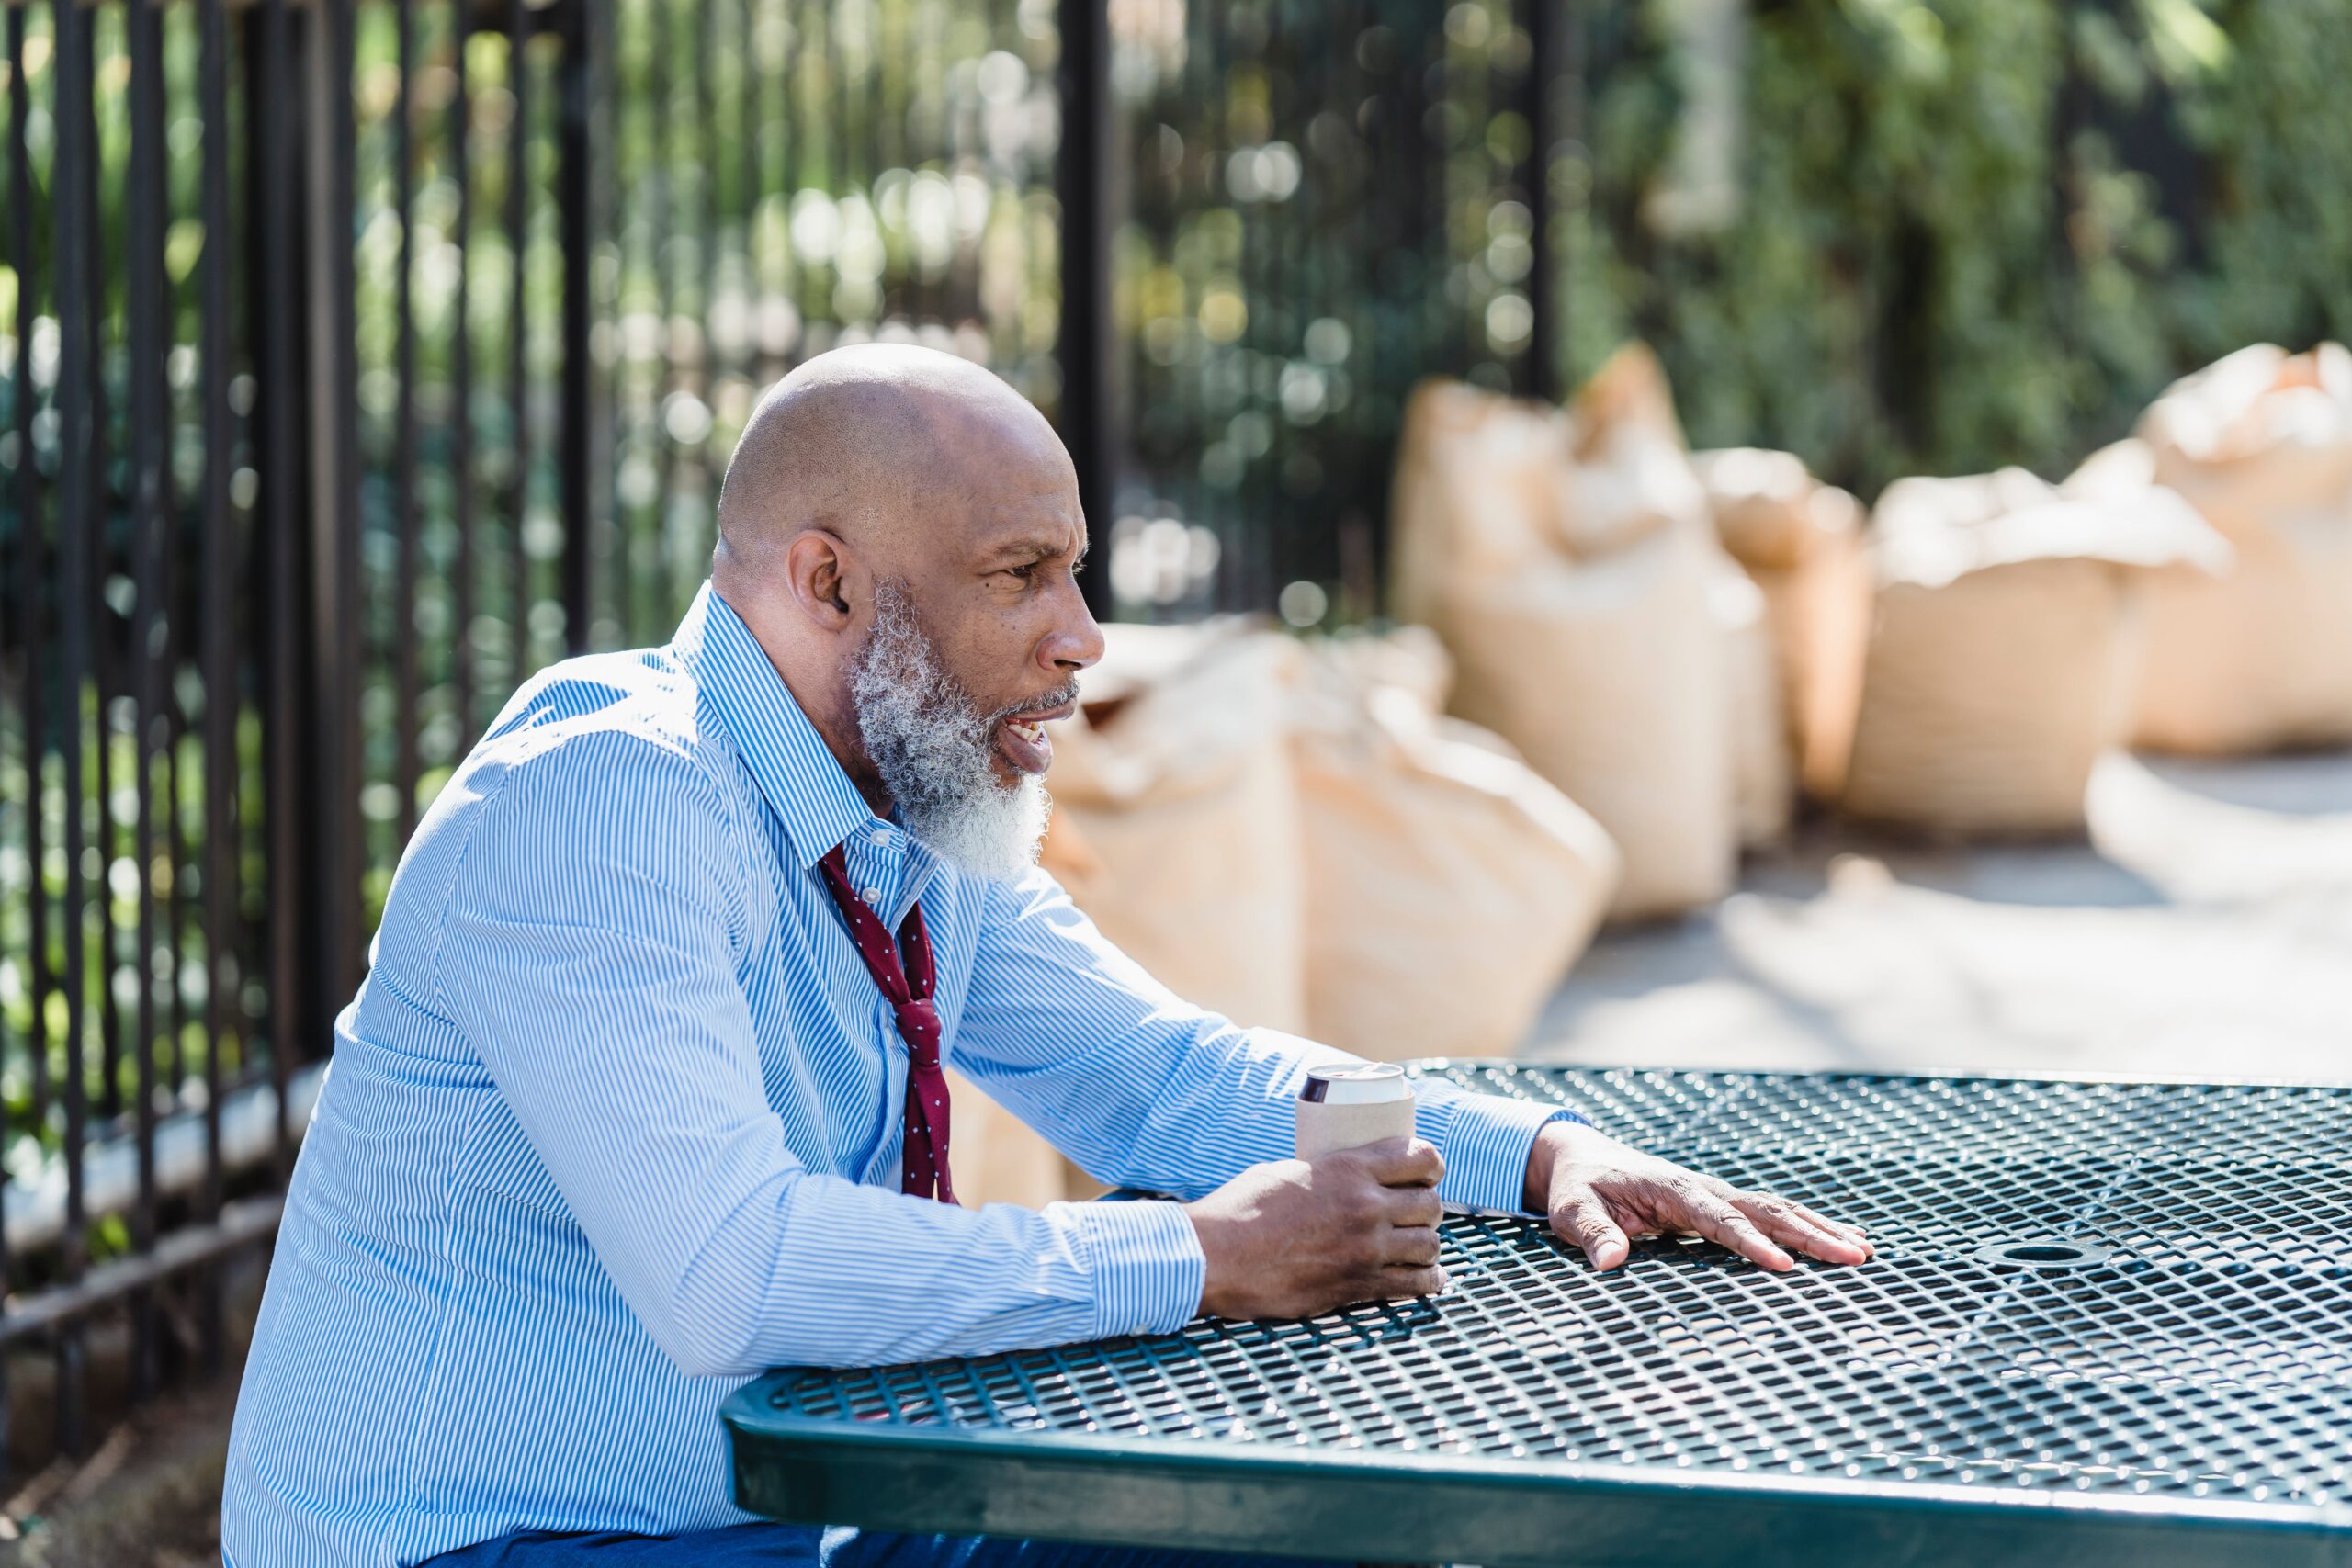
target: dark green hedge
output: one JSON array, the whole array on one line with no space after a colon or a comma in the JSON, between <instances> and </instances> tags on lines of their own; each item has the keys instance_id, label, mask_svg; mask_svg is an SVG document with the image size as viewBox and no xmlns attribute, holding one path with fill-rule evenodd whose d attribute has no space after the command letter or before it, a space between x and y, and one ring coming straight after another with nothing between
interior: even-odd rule
<instances>
[{"instance_id":1,"label":"dark green hedge","mask_svg":"<svg viewBox=\"0 0 2352 1568\"><path fill-rule=\"evenodd\" d=\"M1865 494L1904 472L1967 472L2016 461L2053 475L2112 436L2172 378L2251 340L2307 343L2352 333L2352 9L2341 0L1787 0L1747 11L1733 207L1711 227L1664 221L1703 71L1711 6L1651 0L1579 23L1587 90L1576 149L1554 166L1563 271L1559 354L1572 382L1627 335L1647 338L1665 356L1693 443L1783 446Z\"/></svg>"}]
</instances>

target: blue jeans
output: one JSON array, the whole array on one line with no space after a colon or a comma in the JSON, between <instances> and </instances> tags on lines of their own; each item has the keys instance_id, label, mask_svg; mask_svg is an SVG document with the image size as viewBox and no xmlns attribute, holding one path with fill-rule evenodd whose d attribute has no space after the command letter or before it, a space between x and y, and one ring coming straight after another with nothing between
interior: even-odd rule
<instances>
[{"instance_id":1,"label":"blue jeans","mask_svg":"<svg viewBox=\"0 0 2352 1568\"><path fill-rule=\"evenodd\" d=\"M1339 1564L1154 1549L1079 1545L1031 1540L884 1534L842 1527L826 1528L756 1523L669 1537L526 1532L501 1538L432 1559L426 1568L669 1568L673 1564L713 1568L774 1564L809 1568L1343 1568Z\"/></svg>"}]
</instances>

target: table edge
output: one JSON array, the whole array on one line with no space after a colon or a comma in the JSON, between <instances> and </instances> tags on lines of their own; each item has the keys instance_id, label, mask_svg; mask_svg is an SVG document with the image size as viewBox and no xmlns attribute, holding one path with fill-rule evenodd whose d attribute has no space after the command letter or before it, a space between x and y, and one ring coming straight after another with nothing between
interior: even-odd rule
<instances>
[{"instance_id":1,"label":"table edge","mask_svg":"<svg viewBox=\"0 0 2352 1568\"><path fill-rule=\"evenodd\" d=\"M2182 1088L2352 1089L2352 1077L2219 1077L2201 1075L2088 1071L2063 1074L1950 1071L1900 1072L1860 1068L1801 1069L1795 1068L1679 1066L1607 1062L1543 1062L1513 1057L1475 1056L1440 1056L1407 1059L1399 1064L1410 1074L1465 1068L1516 1068L1549 1071L1792 1079L2006 1083L2056 1085L2149 1085Z\"/></svg>"},{"instance_id":2,"label":"table edge","mask_svg":"<svg viewBox=\"0 0 2352 1568\"><path fill-rule=\"evenodd\" d=\"M1652 1498L1662 1504L1771 1498L1804 1504L1963 1507L2006 1517L2052 1514L2168 1523L2198 1522L2292 1532L2352 1532L2352 1504L2277 1504L2022 1487L2010 1491L1979 1483L1904 1482L1611 1464L1550 1459L1500 1460L1483 1456L1377 1450L1329 1450L1195 1438L1180 1439L1011 1429L986 1431L789 1415L757 1408L762 1390L790 1369L752 1379L723 1403L719 1415L732 1440L804 1450L1057 1461L1080 1469L1114 1465L1227 1476L1238 1470L1289 1473L1298 1480L1351 1478L1378 1482L1426 1477L1503 1491L1565 1489Z\"/></svg>"}]
</instances>

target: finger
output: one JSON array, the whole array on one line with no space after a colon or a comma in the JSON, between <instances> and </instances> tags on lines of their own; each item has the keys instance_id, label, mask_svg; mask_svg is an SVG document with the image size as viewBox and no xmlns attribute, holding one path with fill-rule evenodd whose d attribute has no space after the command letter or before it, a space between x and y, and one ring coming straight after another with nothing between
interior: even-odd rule
<instances>
[{"instance_id":1,"label":"finger","mask_svg":"<svg viewBox=\"0 0 2352 1568\"><path fill-rule=\"evenodd\" d=\"M1773 1205L1775 1213L1788 1216L1836 1237L1867 1245L1867 1237L1863 1227L1858 1224L1829 1220L1802 1204L1776 1194L1745 1191L1716 1177L1701 1175L1698 1182L1709 1192L1747 1210L1751 1202Z\"/></svg>"},{"instance_id":2,"label":"finger","mask_svg":"<svg viewBox=\"0 0 2352 1568\"><path fill-rule=\"evenodd\" d=\"M1392 1138L1372 1144L1357 1151L1368 1173L1382 1185L1395 1187L1436 1187L1443 1177L1444 1165L1436 1146L1418 1138Z\"/></svg>"},{"instance_id":3,"label":"finger","mask_svg":"<svg viewBox=\"0 0 2352 1568\"><path fill-rule=\"evenodd\" d=\"M1849 1240L1863 1245L1867 1249L1871 1246L1864 1227L1858 1224L1830 1220L1803 1205L1791 1201L1788 1205L1798 1216L1808 1222L1823 1227Z\"/></svg>"},{"instance_id":4,"label":"finger","mask_svg":"<svg viewBox=\"0 0 2352 1568\"><path fill-rule=\"evenodd\" d=\"M1341 1298L1332 1303L1334 1309L1358 1303L1437 1295L1445 1290L1449 1281L1446 1272L1439 1266L1397 1265L1369 1269L1357 1275Z\"/></svg>"},{"instance_id":5,"label":"finger","mask_svg":"<svg viewBox=\"0 0 2352 1568\"><path fill-rule=\"evenodd\" d=\"M1865 1260L1875 1255L1875 1247L1863 1227L1858 1224L1831 1220L1801 1204L1790 1202L1789 1207L1801 1220L1825 1229L1860 1250Z\"/></svg>"},{"instance_id":6,"label":"finger","mask_svg":"<svg viewBox=\"0 0 2352 1568\"><path fill-rule=\"evenodd\" d=\"M1407 1227L1434 1227L1442 1219L1443 1206L1434 1188L1423 1186L1383 1188L1382 1194L1389 1223L1394 1225Z\"/></svg>"},{"instance_id":7,"label":"finger","mask_svg":"<svg viewBox=\"0 0 2352 1568\"><path fill-rule=\"evenodd\" d=\"M1377 1283L1377 1298L1391 1300L1438 1295L1445 1291L1449 1283L1448 1276L1442 1268L1432 1265L1425 1267L1396 1267L1383 1270L1383 1277Z\"/></svg>"},{"instance_id":8,"label":"finger","mask_svg":"<svg viewBox=\"0 0 2352 1568\"><path fill-rule=\"evenodd\" d=\"M1555 1232L1566 1240L1583 1248L1595 1270L1606 1271L1623 1265L1630 1255L1630 1243L1603 1200L1589 1187L1577 1186L1555 1196L1549 1218Z\"/></svg>"},{"instance_id":9,"label":"finger","mask_svg":"<svg viewBox=\"0 0 2352 1568\"><path fill-rule=\"evenodd\" d=\"M1794 1259L1768 1237L1733 1203L1696 1185L1673 1195L1686 1216L1683 1223L1691 1230L1768 1269L1781 1272L1794 1268Z\"/></svg>"},{"instance_id":10,"label":"finger","mask_svg":"<svg viewBox=\"0 0 2352 1568\"><path fill-rule=\"evenodd\" d=\"M1783 1198L1775 1198L1796 1218L1843 1240L1860 1246L1866 1254L1874 1253L1874 1247L1861 1224L1831 1220L1804 1205Z\"/></svg>"},{"instance_id":11,"label":"finger","mask_svg":"<svg viewBox=\"0 0 2352 1568\"><path fill-rule=\"evenodd\" d=\"M1794 1204L1769 1194L1733 1192L1728 1200L1775 1242L1826 1262L1857 1264L1867 1261L1871 1253L1866 1244L1830 1225Z\"/></svg>"},{"instance_id":12,"label":"finger","mask_svg":"<svg viewBox=\"0 0 2352 1568\"><path fill-rule=\"evenodd\" d=\"M1389 1229L1382 1244L1383 1262L1391 1267L1426 1268L1435 1264L1439 1259L1441 1244L1440 1234L1434 1227L1411 1227L1396 1226Z\"/></svg>"},{"instance_id":13,"label":"finger","mask_svg":"<svg viewBox=\"0 0 2352 1568\"><path fill-rule=\"evenodd\" d=\"M1867 1241L1857 1228L1831 1222L1798 1203L1776 1194L1738 1190L1717 1179L1704 1178L1700 1184L1713 1196L1728 1201L1779 1241L1804 1243L1819 1241L1868 1252Z\"/></svg>"}]
</instances>

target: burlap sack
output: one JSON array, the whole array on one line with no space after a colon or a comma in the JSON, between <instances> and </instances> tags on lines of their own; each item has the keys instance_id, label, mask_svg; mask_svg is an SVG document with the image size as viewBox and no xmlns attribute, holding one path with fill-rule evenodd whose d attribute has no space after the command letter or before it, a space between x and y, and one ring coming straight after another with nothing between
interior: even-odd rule
<instances>
[{"instance_id":1,"label":"burlap sack","mask_svg":"<svg viewBox=\"0 0 2352 1568\"><path fill-rule=\"evenodd\" d=\"M2176 580L2151 585L2147 654L2133 730L2139 745L2183 752L2228 753L2352 740L2352 352L2332 343L2299 356L2265 344L2242 350L2175 385L2149 409L2141 424L2157 481L2180 492L2234 547L2235 569L2214 581Z\"/></svg>"},{"instance_id":2,"label":"burlap sack","mask_svg":"<svg viewBox=\"0 0 2352 1568\"><path fill-rule=\"evenodd\" d=\"M1737 848L1728 668L1709 592L1719 559L1711 539L1688 527L1668 527L1607 555L1577 561L1555 554L1510 578L1462 587L1449 637L1457 663L1456 714L1501 734L1542 776L1594 816L1620 848L1624 868L1610 913L1623 919L1669 914L1724 896L1733 885Z\"/></svg>"},{"instance_id":3,"label":"burlap sack","mask_svg":"<svg viewBox=\"0 0 2352 1568\"><path fill-rule=\"evenodd\" d=\"M1815 801L1832 803L1842 795L1859 709L1874 596L1871 563L1858 525L1835 536L1795 572L1773 574L1762 584L1782 667L1798 752L1798 775L1804 793ZM1841 490L1830 492L1860 516L1860 507Z\"/></svg>"},{"instance_id":4,"label":"burlap sack","mask_svg":"<svg viewBox=\"0 0 2352 1568\"><path fill-rule=\"evenodd\" d=\"M1954 479L1906 479L1887 489L1874 514L1878 592L1843 807L1856 816L1949 833L2011 835L2078 831L2085 791L2097 755L2126 734L2135 652L2129 628L2139 571L2186 562L2215 563L2222 546L2178 498L2160 490L2068 496L2022 469Z\"/></svg>"},{"instance_id":5,"label":"burlap sack","mask_svg":"<svg viewBox=\"0 0 2352 1568\"><path fill-rule=\"evenodd\" d=\"M1298 1032L1306 1026L1304 931L1306 893L1296 793L1286 740L1284 699L1298 654L1289 638L1227 626L1167 628L1123 626L1107 627L1110 653L1083 678L1080 715L1056 728L1056 757L1048 777L1057 812L1081 838L1102 874L1064 885L1107 937L1179 995L1243 1023Z\"/></svg>"},{"instance_id":6,"label":"burlap sack","mask_svg":"<svg viewBox=\"0 0 2352 1568\"><path fill-rule=\"evenodd\" d=\"M1731 561L1720 561L1709 587L1709 605L1719 632L1727 681L1725 701L1733 764L1735 822L1740 846L1754 849L1783 839L1792 822L1795 793L1795 761L1765 600L1758 587Z\"/></svg>"},{"instance_id":7,"label":"burlap sack","mask_svg":"<svg viewBox=\"0 0 2352 1568\"><path fill-rule=\"evenodd\" d=\"M1616 850L1596 822L1483 730L1434 714L1442 689L1442 655L1419 627L1387 637L1318 644L1304 671L1295 705L1294 751L1302 799L1307 879L1306 1010L1313 1037L1376 1059L1505 1054L1518 1047L1546 998L1590 938L1609 902L1620 863Z\"/></svg>"},{"instance_id":8,"label":"burlap sack","mask_svg":"<svg viewBox=\"0 0 2352 1568\"><path fill-rule=\"evenodd\" d=\"M1449 504L1442 511L1425 504L1431 489L1400 479L1400 526L1444 540L1478 530L1480 547L1399 554L1394 601L1421 606L1457 660L1456 714L1500 733L1542 776L1594 816L1619 847L1624 865L1611 916L1634 919L1670 913L1721 897L1732 886L1737 852L1732 673L1711 592L1724 561L1654 358L1637 347L1620 353L1578 393L1565 424L1466 389L1449 389L1449 407L1484 399L1487 416L1426 422L1414 460L1425 474L1450 476ZM1474 439L1442 451L1448 432L1518 429L1518 462L1501 465Z\"/></svg>"},{"instance_id":9,"label":"burlap sack","mask_svg":"<svg viewBox=\"0 0 2352 1568\"><path fill-rule=\"evenodd\" d=\"M1682 527L1706 532L1710 522L1706 495L1690 463L1662 367L1646 346L1633 343L1616 352L1577 393L1568 408L1568 463L1560 479L1560 503L1549 512L1555 541L1574 558L1588 558L1625 547L1661 529Z\"/></svg>"},{"instance_id":10,"label":"burlap sack","mask_svg":"<svg viewBox=\"0 0 2352 1568\"><path fill-rule=\"evenodd\" d=\"M1781 688L1781 704L1797 773L1809 795L1833 801L1840 792L1850 746L1871 615L1871 581L1860 537L1861 508L1847 491L1816 482L1795 455L1746 447L1694 454L1693 466L1707 494L1718 537L1762 593Z\"/></svg>"},{"instance_id":11,"label":"burlap sack","mask_svg":"<svg viewBox=\"0 0 2352 1568\"><path fill-rule=\"evenodd\" d=\"M1441 378L1422 382L1408 403L1392 492L1390 604L1397 620L1445 629L1459 609L1449 598L1459 589L1504 579L1560 552L1581 558L1626 547L1659 528L1705 518L1706 499L1690 466L1662 369L1648 349L1634 344L1621 350L1587 383L1566 412Z\"/></svg>"},{"instance_id":12,"label":"burlap sack","mask_svg":"<svg viewBox=\"0 0 2352 1568\"><path fill-rule=\"evenodd\" d=\"M1391 502L1391 611L1398 621L1443 628L1449 615L1445 594L1456 584L1506 577L1543 549L1543 541L1555 526L1560 474L1566 457L1567 424L1557 409L1498 396L1464 384L1434 378L1416 388L1405 412Z\"/></svg>"}]
</instances>

